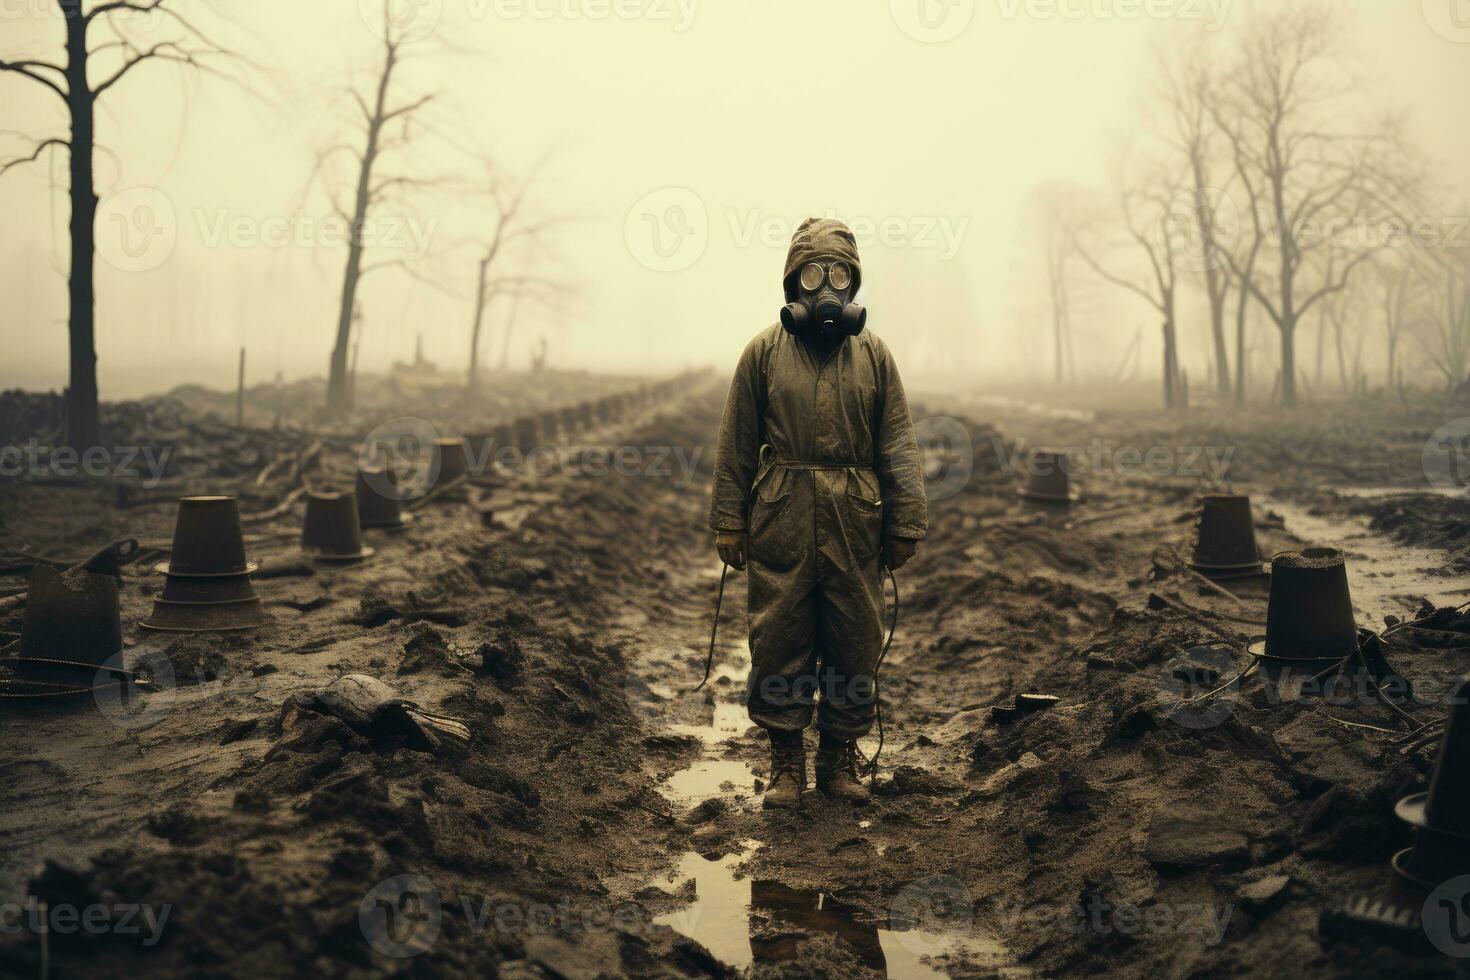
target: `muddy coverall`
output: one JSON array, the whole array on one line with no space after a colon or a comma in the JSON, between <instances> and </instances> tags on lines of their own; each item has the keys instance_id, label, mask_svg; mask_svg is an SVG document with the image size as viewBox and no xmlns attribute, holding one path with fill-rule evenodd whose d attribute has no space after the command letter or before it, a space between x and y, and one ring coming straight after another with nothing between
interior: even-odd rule
<instances>
[{"instance_id":1,"label":"muddy coverall","mask_svg":"<svg viewBox=\"0 0 1470 980\"><path fill-rule=\"evenodd\" d=\"M751 669L747 700L751 721L767 729L800 730L809 725L819 691L818 729L847 741L867 733L874 716L872 676L882 645L885 624L882 561L884 535L920 540L927 526L921 462L901 381L889 350L871 331L844 338L823 360L816 346L783 330L779 323L757 336L743 352L726 401L717 449L710 526L715 531L746 531Z\"/></svg>"}]
</instances>

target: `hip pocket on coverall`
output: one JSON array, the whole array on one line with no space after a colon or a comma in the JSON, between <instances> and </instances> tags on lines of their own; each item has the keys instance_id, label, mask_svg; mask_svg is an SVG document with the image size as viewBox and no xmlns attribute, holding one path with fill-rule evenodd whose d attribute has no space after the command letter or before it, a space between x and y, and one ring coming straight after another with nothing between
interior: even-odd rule
<instances>
[{"instance_id":1,"label":"hip pocket on coverall","mask_svg":"<svg viewBox=\"0 0 1470 980\"><path fill-rule=\"evenodd\" d=\"M864 562L872 558L878 553L883 525L883 506L880 488L875 474L868 470L848 469L847 474L847 523L849 527L849 546L855 558Z\"/></svg>"},{"instance_id":2,"label":"hip pocket on coverall","mask_svg":"<svg viewBox=\"0 0 1470 980\"><path fill-rule=\"evenodd\" d=\"M793 484L792 473L784 467L774 466L757 480L750 518L749 539L751 557L763 565L779 570L788 569L799 561L803 552L803 530L798 515L794 514L791 500Z\"/></svg>"}]
</instances>

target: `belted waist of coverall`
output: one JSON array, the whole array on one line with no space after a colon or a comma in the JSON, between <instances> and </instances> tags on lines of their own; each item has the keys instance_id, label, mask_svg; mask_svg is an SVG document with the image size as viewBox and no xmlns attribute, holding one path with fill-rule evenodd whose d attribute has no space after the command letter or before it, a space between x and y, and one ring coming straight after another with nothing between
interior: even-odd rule
<instances>
[{"instance_id":1,"label":"belted waist of coverall","mask_svg":"<svg viewBox=\"0 0 1470 980\"><path fill-rule=\"evenodd\" d=\"M871 461L823 461L790 459L776 456L774 450L768 443L761 447L758 458L760 467L772 466L798 470L838 470L857 469L874 470Z\"/></svg>"}]
</instances>

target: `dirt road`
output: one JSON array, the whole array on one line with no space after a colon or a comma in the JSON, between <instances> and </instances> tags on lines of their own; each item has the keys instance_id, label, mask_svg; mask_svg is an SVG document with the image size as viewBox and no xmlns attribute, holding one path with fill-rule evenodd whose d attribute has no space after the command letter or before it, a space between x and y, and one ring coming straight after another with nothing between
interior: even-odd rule
<instances>
[{"instance_id":1,"label":"dirt road","mask_svg":"<svg viewBox=\"0 0 1470 980\"><path fill-rule=\"evenodd\" d=\"M1199 480L1187 473L1097 473L1082 504L1064 512L1019 501L1005 463L1017 437L1081 445L1096 435L1145 447L1235 446L1229 477L1257 496L1257 533L1266 554L1313 541L1347 548L1362 623L1455 584L1430 574L1449 559L1426 548L1407 562L1370 498L1327 494L1298 467L1272 471L1246 420L1236 432L1052 413L1027 407L934 402L923 414L958 419L972 445L970 474L950 481L936 453L931 539L900 575L899 630L881 680L887 732L874 802L859 810L814 796L801 812L768 814L758 808L765 742L744 717L744 581L730 577L713 682L696 695L719 572L704 529L711 442L723 391L714 382L564 449L557 471L425 505L406 532L373 536L380 553L364 566L297 568L291 515L252 529L252 556L278 574L257 582L276 622L258 633L169 640L130 629L127 659L173 673L164 693L137 706L0 721L7 803L0 829L0 901L147 908L157 930L51 933L43 950L56 973L192 975L305 974L704 975L1059 975L1103 966L1141 975L1257 970L1315 975L1427 967L1435 961L1337 947L1318 938L1320 911L1346 894L1378 888L1405 833L1392 817L1393 800L1422 783L1425 760L1392 742L1397 720L1382 704L1283 699L1254 685L1181 713L1176 658L1201 643L1227 649L1262 629L1266 582L1211 589L1178 568ZM293 697L353 671L383 678L407 698L464 719L474 733L467 752L435 755L366 736L327 716L282 711ZM1432 697L1459 669L1455 650L1403 648L1389 653L1422 687L1421 721L1443 713ZM92 515L93 533L168 538L170 507L114 513L77 496L66 505ZM44 946L31 929L0 935L0 970L36 976ZM989 708L1026 691L1058 696L1054 709L996 725ZM146 613L160 578L130 571L124 592L127 625ZM616 467L590 444L635 447ZM11 497L8 517L42 504ZM1249 662L1225 652L1220 674Z\"/></svg>"}]
</instances>

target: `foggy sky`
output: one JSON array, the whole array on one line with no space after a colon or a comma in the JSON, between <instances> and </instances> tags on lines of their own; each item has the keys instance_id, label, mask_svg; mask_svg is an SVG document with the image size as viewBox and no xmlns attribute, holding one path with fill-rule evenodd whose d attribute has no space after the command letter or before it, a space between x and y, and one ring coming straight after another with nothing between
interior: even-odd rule
<instances>
[{"instance_id":1,"label":"foggy sky","mask_svg":"<svg viewBox=\"0 0 1470 980\"><path fill-rule=\"evenodd\" d=\"M1246 0L954 0L932 32L915 15L915 0L444 0L436 28L414 47L396 82L397 101L442 92L415 141L414 172L475 177L483 154L514 175L556 150L532 197L542 212L579 216L552 235L531 271L579 283L581 293L565 316L524 306L511 364L524 367L533 338L546 335L554 365L608 370L659 370L731 362L749 337L775 320L786 240L803 216L832 214L859 225L871 327L891 344L907 374L960 370L978 378L1044 376L1049 354L1042 334L1029 363L1022 342L1046 324L1025 212L1029 190L1050 179L1099 185L1108 156L1138 125L1147 94L1150 45L1156 37L1250 17ZM308 178L315 152L346 133L343 85L370 86L382 51L362 12L377 0L236 0L223 21L199 1L185 7L215 38L262 66L249 91L160 64L142 66L106 95L99 123L100 247L119 232L106 200L118 190L163 205L172 245L128 272L104 254L97 260L99 379L104 399L156 392L186 381L232 387L238 346L249 348L250 382L324 374L333 335L345 250L320 231L326 200ZM459 295L447 295L390 267L364 281L363 370L410 356L418 334L430 359L461 370L468 342L476 252L464 243L490 230L485 204L467 189L424 196L377 257L403 257ZM59 156L0 175L2 387L65 385L65 162ZM1470 185L1470 138L1462 103L1470 87L1470 38L1436 33L1437 0L1362 0L1354 40L1377 96L1411 115L1411 131L1461 195ZM1120 292L1095 287L1078 306L1079 358L1112 364L1138 328L1148 326L1145 365L1157 361L1153 311ZM0 54L60 59L61 26L48 0L0 0ZM64 119L55 97L28 80L0 74L0 130L55 135ZM1186 366L1202 371L1205 323L1190 300L1180 326ZM495 364L506 305L493 306L481 363ZM26 144L4 135L0 153L9 158Z\"/></svg>"}]
</instances>

